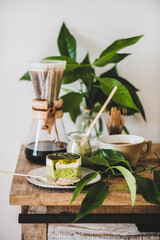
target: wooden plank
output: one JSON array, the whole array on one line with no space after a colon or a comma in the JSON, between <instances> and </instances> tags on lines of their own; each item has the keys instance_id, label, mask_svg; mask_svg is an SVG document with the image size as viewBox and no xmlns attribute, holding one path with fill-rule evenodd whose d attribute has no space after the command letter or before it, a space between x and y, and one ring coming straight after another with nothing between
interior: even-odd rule
<instances>
[{"instance_id":1,"label":"wooden plank","mask_svg":"<svg viewBox=\"0 0 160 240\"><path fill-rule=\"evenodd\" d=\"M74 203L70 207L68 206L72 198L73 194L73 190L53 189L49 189L41 188L32 184L28 182L26 178L15 176L13 179L11 188L10 193L10 205L25 205L50 206L54 206L49 209L56 211L63 209L69 212L73 213L77 213L80 205L86 193L86 189L82 192ZM116 190L119 184L124 184L125 180L122 178L115 178L110 181L110 194L104 202L102 207L92 212L95 213L160 213L160 206L155 205L148 203L143 199L141 195L137 194L136 202L134 207L132 209L131 203L130 194L128 190L121 192ZM29 162L24 156L22 147L16 169L16 172L21 173L28 173L32 169L39 167L39 165L35 165ZM139 167L148 167L157 164L157 161L153 152L154 151L160 155L160 144L154 144L152 154L145 159L139 161ZM149 177L150 177L150 172L146 172L142 174Z\"/></svg>"},{"instance_id":2,"label":"wooden plank","mask_svg":"<svg viewBox=\"0 0 160 240\"><path fill-rule=\"evenodd\" d=\"M146 233L148 232L143 233L139 232L135 225L133 224L49 224L48 227L48 240L67 240L65 239L74 240L81 240L79 239L88 240L121 240L119 239L128 240L156 240L160 239L160 233Z\"/></svg>"},{"instance_id":3,"label":"wooden plank","mask_svg":"<svg viewBox=\"0 0 160 240\"><path fill-rule=\"evenodd\" d=\"M22 224L21 227L21 239L24 240L47 240L47 224Z\"/></svg>"},{"instance_id":4,"label":"wooden plank","mask_svg":"<svg viewBox=\"0 0 160 240\"><path fill-rule=\"evenodd\" d=\"M39 214L43 214L47 213L47 207L45 206L22 206L21 209L21 213L24 214L35 214L33 213Z\"/></svg>"},{"instance_id":5,"label":"wooden plank","mask_svg":"<svg viewBox=\"0 0 160 240\"><path fill-rule=\"evenodd\" d=\"M21 227L21 239L24 240L47 240L47 224L30 224L26 223L28 224L22 224ZM46 213L46 207L42 206L22 206L21 209L21 213L24 214L32 214L36 212L37 214L44 213L42 214Z\"/></svg>"}]
</instances>

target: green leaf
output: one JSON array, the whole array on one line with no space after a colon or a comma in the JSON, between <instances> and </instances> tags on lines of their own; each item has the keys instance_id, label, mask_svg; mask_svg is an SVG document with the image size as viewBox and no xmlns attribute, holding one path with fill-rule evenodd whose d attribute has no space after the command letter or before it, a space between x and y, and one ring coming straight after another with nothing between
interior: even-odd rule
<instances>
[{"instance_id":1,"label":"green leaf","mask_svg":"<svg viewBox=\"0 0 160 240\"><path fill-rule=\"evenodd\" d=\"M79 67L80 66L79 63L78 63L71 58L66 56L49 56L51 57L47 57L42 60L60 60L64 61L63 60L67 62L65 71L68 72L66 71L71 71Z\"/></svg>"},{"instance_id":2,"label":"green leaf","mask_svg":"<svg viewBox=\"0 0 160 240\"><path fill-rule=\"evenodd\" d=\"M97 105L99 106L95 106L93 109L93 113L94 112L98 113L100 110L102 106L101 105Z\"/></svg>"},{"instance_id":3,"label":"green leaf","mask_svg":"<svg viewBox=\"0 0 160 240\"><path fill-rule=\"evenodd\" d=\"M132 205L133 207L135 202L136 196L136 182L135 178L128 169L125 168L121 166L115 166L117 167L113 167L119 170L121 172L125 179L127 183L131 193L131 199Z\"/></svg>"},{"instance_id":4,"label":"green leaf","mask_svg":"<svg viewBox=\"0 0 160 240\"><path fill-rule=\"evenodd\" d=\"M160 170L154 170L153 174L154 172L154 182L156 185L159 191L160 191Z\"/></svg>"},{"instance_id":5,"label":"green leaf","mask_svg":"<svg viewBox=\"0 0 160 240\"><path fill-rule=\"evenodd\" d=\"M135 90L135 91L139 91L139 89L138 89L131 84L130 82L123 78L118 75L116 66L115 66L108 71L100 75L100 77L105 78L114 78L121 82L124 86L128 88L129 86Z\"/></svg>"},{"instance_id":6,"label":"green leaf","mask_svg":"<svg viewBox=\"0 0 160 240\"><path fill-rule=\"evenodd\" d=\"M95 209L101 207L104 201L108 195L109 193L109 186L108 181L105 183L98 183L94 185L88 190L87 194L82 203L81 206L80 210L74 221L75 222L82 218L90 212Z\"/></svg>"},{"instance_id":7,"label":"green leaf","mask_svg":"<svg viewBox=\"0 0 160 240\"><path fill-rule=\"evenodd\" d=\"M62 96L61 98L63 99L63 111L66 112L70 112L70 111L75 109L76 107L80 105L81 102L83 97L82 94L74 92L71 92L67 94Z\"/></svg>"},{"instance_id":8,"label":"green leaf","mask_svg":"<svg viewBox=\"0 0 160 240\"><path fill-rule=\"evenodd\" d=\"M100 57L94 61L93 65L97 66L98 67L102 67L108 64L113 63L117 63L121 61L129 55L131 54L121 54L115 53L117 54L112 53L110 54L108 54L104 56Z\"/></svg>"},{"instance_id":9,"label":"green leaf","mask_svg":"<svg viewBox=\"0 0 160 240\"><path fill-rule=\"evenodd\" d=\"M95 87L92 87L90 90L90 92L86 91L88 92L84 93L84 97L86 104L87 108L89 109L93 109L95 104L96 102L97 104L97 98L98 90L100 90ZM101 91L101 98L102 100L102 93L103 94L106 95ZM103 103L104 105L104 102Z\"/></svg>"},{"instance_id":10,"label":"green leaf","mask_svg":"<svg viewBox=\"0 0 160 240\"><path fill-rule=\"evenodd\" d=\"M88 157L86 162L86 157L81 161L85 161L83 162L86 166L88 164L94 166L92 165L104 166L108 168L106 169L110 169L114 175L114 172L112 168L106 158L105 158L101 156L95 155L93 156L89 158Z\"/></svg>"},{"instance_id":11,"label":"green leaf","mask_svg":"<svg viewBox=\"0 0 160 240\"><path fill-rule=\"evenodd\" d=\"M146 118L144 110L141 102L136 92L130 87L128 87L128 89L133 100L135 104L139 110L144 120L146 121Z\"/></svg>"},{"instance_id":12,"label":"green leaf","mask_svg":"<svg viewBox=\"0 0 160 240\"><path fill-rule=\"evenodd\" d=\"M80 106L78 105L77 107L70 111L69 112L71 119L75 124L77 118L81 113Z\"/></svg>"},{"instance_id":13,"label":"green leaf","mask_svg":"<svg viewBox=\"0 0 160 240\"><path fill-rule=\"evenodd\" d=\"M135 109L138 111L139 111L135 104L134 103L129 92L126 87L121 84L120 82L113 78L100 78L96 77L96 78L100 83L101 90L108 96L114 87L115 86L119 87L118 88L113 97L112 96L112 101L124 107L127 107Z\"/></svg>"},{"instance_id":14,"label":"green leaf","mask_svg":"<svg viewBox=\"0 0 160 240\"><path fill-rule=\"evenodd\" d=\"M96 91L95 102L100 104L102 107L103 105L106 100L106 98L107 98L105 93L101 90L100 83L101 82L97 81L96 82L94 85L94 89L98 91ZM110 101L110 103L108 104L108 108L109 107L112 101Z\"/></svg>"},{"instance_id":15,"label":"green leaf","mask_svg":"<svg viewBox=\"0 0 160 240\"><path fill-rule=\"evenodd\" d=\"M138 176L136 176L136 182L138 186L138 190L146 201L154 204L160 204L160 192L159 192L157 187L155 183L150 180L149 178L145 178Z\"/></svg>"},{"instance_id":16,"label":"green leaf","mask_svg":"<svg viewBox=\"0 0 160 240\"><path fill-rule=\"evenodd\" d=\"M85 156L81 156L82 164L82 166L91 165L93 163L90 162L90 158Z\"/></svg>"},{"instance_id":17,"label":"green leaf","mask_svg":"<svg viewBox=\"0 0 160 240\"><path fill-rule=\"evenodd\" d=\"M100 54L100 57L103 57L107 55L112 53L113 54L120 50L136 43L143 35L139 35L141 36L130 37L132 38L121 39L117 40L114 42L108 47Z\"/></svg>"},{"instance_id":18,"label":"green leaf","mask_svg":"<svg viewBox=\"0 0 160 240\"><path fill-rule=\"evenodd\" d=\"M79 194L86 185L86 184L92 180L93 179L97 177L98 173L99 172L94 172L90 173L85 176L78 182L74 191L74 193L71 201L69 205L71 205L76 199Z\"/></svg>"},{"instance_id":19,"label":"green leaf","mask_svg":"<svg viewBox=\"0 0 160 240\"><path fill-rule=\"evenodd\" d=\"M123 156L118 152L116 150L108 149L101 149L97 151L96 151L94 155L95 156L99 156L103 157L108 160L110 165L113 165L120 162L125 160Z\"/></svg>"},{"instance_id":20,"label":"green leaf","mask_svg":"<svg viewBox=\"0 0 160 240\"><path fill-rule=\"evenodd\" d=\"M30 72L26 72L20 79L21 80L31 81L31 79L29 73Z\"/></svg>"},{"instance_id":21,"label":"green leaf","mask_svg":"<svg viewBox=\"0 0 160 240\"><path fill-rule=\"evenodd\" d=\"M100 156L105 158L111 167L112 166L116 165L118 164L122 164L120 163L127 165L127 166L130 170L132 173L132 169L129 162L125 160L123 156L118 152L116 150L108 149L101 149L97 151L96 151L94 155L95 156Z\"/></svg>"},{"instance_id":22,"label":"green leaf","mask_svg":"<svg viewBox=\"0 0 160 240\"><path fill-rule=\"evenodd\" d=\"M100 55L99 58L94 61L93 65L100 67L104 66L109 63L117 63L119 62L127 56L129 55L127 54L119 54L116 52L124 48L134 44L144 35L140 35L142 36L131 37L133 38L121 39L117 40L103 51Z\"/></svg>"},{"instance_id":23,"label":"green leaf","mask_svg":"<svg viewBox=\"0 0 160 240\"><path fill-rule=\"evenodd\" d=\"M90 157L88 161L90 162L90 164L100 165L110 167L109 163L106 158L103 157L98 155L93 155L95 156Z\"/></svg>"},{"instance_id":24,"label":"green leaf","mask_svg":"<svg viewBox=\"0 0 160 240\"><path fill-rule=\"evenodd\" d=\"M140 101L140 100L136 92L136 91L140 91L138 89L133 86L130 82L123 78L118 75L117 70L115 65L112 69L102 74L101 77L106 78L104 77L114 78L124 85L128 90L131 96L133 101L139 110L144 120L146 120L146 118L144 110L141 102ZM130 109L127 109L127 113L128 115L133 114L135 113Z\"/></svg>"},{"instance_id":25,"label":"green leaf","mask_svg":"<svg viewBox=\"0 0 160 240\"><path fill-rule=\"evenodd\" d=\"M61 54L62 55L67 56L75 60L76 58L76 41L72 34L69 31L65 24L66 23L63 23L58 37L58 47Z\"/></svg>"},{"instance_id":26,"label":"green leaf","mask_svg":"<svg viewBox=\"0 0 160 240\"><path fill-rule=\"evenodd\" d=\"M61 89L67 93L69 93L74 92L70 89L64 88Z\"/></svg>"},{"instance_id":27,"label":"green leaf","mask_svg":"<svg viewBox=\"0 0 160 240\"><path fill-rule=\"evenodd\" d=\"M82 81L86 86L88 89L88 91L90 91L93 83L94 77L93 78L94 70L91 66L89 59L89 57L88 52L85 58L80 65L80 67L75 70L76 75L80 78L78 79L82 79Z\"/></svg>"},{"instance_id":28,"label":"green leaf","mask_svg":"<svg viewBox=\"0 0 160 240\"><path fill-rule=\"evenodd\" d=\"M102 118L99 118L98 122L99 120L99 126L98 133L97 137L98 137L102 134L103 128L103 123Z\"/></svg>"},{"instance_id":29,"label":"green leaf","mask_svg":"<svg viewBox=\"0 0 160 240\"><path fill-rule=\"evenodd\" d=\"M69 84L74 82L79 79L76 74L72 71L67 71L69 72L64 72L63 77L62 84Z\"/></svg>"}]
</instances>

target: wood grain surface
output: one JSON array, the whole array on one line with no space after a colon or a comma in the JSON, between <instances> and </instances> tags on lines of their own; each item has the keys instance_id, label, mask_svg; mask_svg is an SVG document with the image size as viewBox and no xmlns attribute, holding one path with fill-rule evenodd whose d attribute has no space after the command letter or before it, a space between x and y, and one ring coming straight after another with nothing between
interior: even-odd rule
<instances>
[{"instance_id":1,"label":"wood grain surface","mask_svg":"<svg viewBox=\"0 0 160 240\"><path fill-rule=\"evenodd\" d=\"M110 223L100 224L82 223L84 224L73 223L75 224L69 223L71 224L22 224L21 229L22 227L22 232L21 239L26 240L39 240L43 239L50 240L121 240L160 240L160 232L156 233L157 232L139 232L135 224L130 224L126 223L121 224L117 223L116 224ZM61 210L65 210L67 209L62 209L58 206L59 207L55 207L39 206L21 206L21 213L30 214L49 213L53 212L58 214Z\"/></svg>"},{"instance_id":2,"label":"wood grain surface","mask_svg":"<svg viewBox=\"0 0 160 240\"><path fill-rule=\"evenodd\" d=\"M73 190L59 189L48 189L39 187L29 183L25 177L14 176L13 179L10 192L10 205L35 206L47 206L48 212L56 212L58 213L64 210L71 213L77 213L80 205L86 193L86 189L80 194L75 202L70 206L68 206L72 198L73 194ZM131 205L130 192L127 190L123 191L116 191L118 186L125 183L125 179L118 177L110 180L110 193L104 202L102 207L92 212L95 213L160 213L160 206L148 203L143 199L141 195L137 194L135 206L133 208ZM29 162L24 156L22 146L20 153L17 165L15 172L20 173L27 173L31 170L41 166L35 165ZM154 144L152 148L152 152L150 156L140 161L139 160L138 168L149 167L155 165L158 163L153 151L160 155L160 144ZM151 177L150 172L146 172L141 175L145 175L147 177Z\"/></svg>"},{"instance_id":3,"label":"wood grain surface","mask_svg":"<svg viewBox=\"0 0 160 240\"><path fill-rule=\"evenodd\" d=\"M21 227L21 240L48 240L47 235L48 235L47 224L22 224Z\"/></svg>"},{"instance_id":4,"label":"wood grain surface","mask_svg":"<svg viewBox=\"0 0 160 240\"><path fill-rule=\"evenodd\" d=\"M49 224L48 227L48 240L121 240L119 239L128 240L159 240L160 238L160 233L157 233L139 232L137 228L134 224Z\"/></svg>"}]
</instances>

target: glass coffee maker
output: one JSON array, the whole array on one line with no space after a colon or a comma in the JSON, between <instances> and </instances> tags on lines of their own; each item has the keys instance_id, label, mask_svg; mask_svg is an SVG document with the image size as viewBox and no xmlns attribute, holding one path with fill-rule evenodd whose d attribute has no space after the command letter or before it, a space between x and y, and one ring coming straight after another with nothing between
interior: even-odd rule
<instances>
[{"instance_id":1,"label":"glass coffee maker","mask_svg":"<svg viewBox=\"0 0 160 240\"><path fill-rule=\"evenodd\" d=\"M33 121L27 138L25 143L24 154L27 159L34 163L45 165L46 163L46 156L51 153L62 152L66 152L67 141L67 137L65 131L62 119L63 113L62 107L63 103L62 99L58 99L63 73L65 69L66 63L65 61L41 61L31 63L29 67L29 72L30 76L34 89L36 98L32 102L32 115Z\"/></svg>"}]
</instances>

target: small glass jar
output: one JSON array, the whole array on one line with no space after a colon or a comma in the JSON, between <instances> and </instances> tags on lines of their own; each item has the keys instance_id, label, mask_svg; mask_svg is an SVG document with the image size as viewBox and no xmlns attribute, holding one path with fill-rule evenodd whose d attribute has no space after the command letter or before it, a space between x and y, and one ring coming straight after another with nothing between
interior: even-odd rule
<instances>
[{"instance_id":1,"label":"small glass jar","mask_svg":"<svg viewBox=\"0 0 160 240\"><path fill-rule=\"evenodd\" d=\"M69 140L67 146L67 152L69 153L73 153L78 154L82 156L85 156L90 157L91 155L91 148L89 140L89 136L85 136L85 133L83 132L72 132L67 135Z\"/></svg>"},{"instance_id":2,"label":"small glass jar","mask_svg":"<svg viewBox=\"0 0 160 240\"><path fill-rule=\"evenodd\" d=\"M79 115L76 121L77 131L84 132L86 132L88 128L94 119L96 115L96 113L91 111L90 109L84 109L81 115ZM97 139L102 133L103 129L103 125L102 118L100 117L94 126L91 130L90 135L90 143L92 151L96 151L97 149Z\"/></svg>"}]
</instances>

